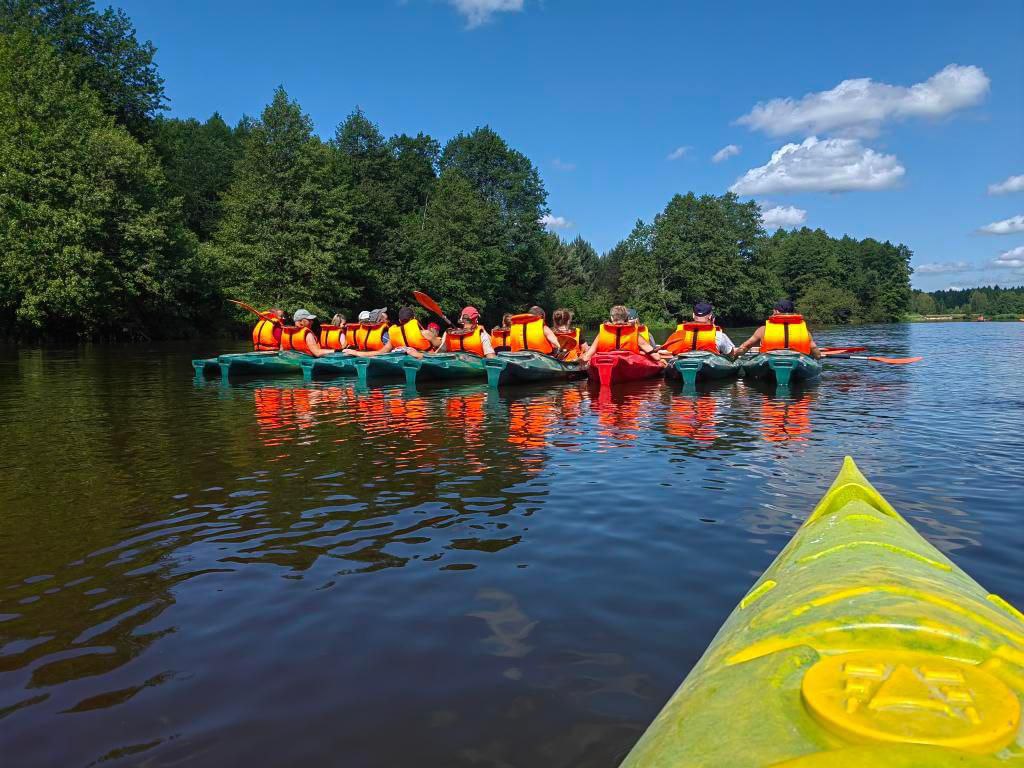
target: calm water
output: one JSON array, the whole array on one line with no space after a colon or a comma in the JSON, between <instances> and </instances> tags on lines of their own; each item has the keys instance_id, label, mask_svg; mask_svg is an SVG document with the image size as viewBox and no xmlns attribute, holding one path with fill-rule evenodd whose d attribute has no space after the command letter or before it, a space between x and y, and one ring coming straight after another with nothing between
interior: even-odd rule
<instances>
[{"instance_id":1,"label":"calm water","mask_svg":"<svg viewBox=\"0 0 1024 768\"><path fill-rule=\"evenodd\" d=\"M917 528L991 590L1024 605L1021 522L1024 323L879 326L820 333L819 343L864 343L878 354L925 355L925 362L901 368L851 361L833 361L818 386L786 396L731 382L691 397L662 382L639 384L603 400L584 383L490 395L481 384L409 393L397 385L358 390L346 380L305 385L299 379L195 385L188 360L217 350L180 346L0 351L0 416L6 449L0 459L0 757L4 766L336 765L353 766L615 766L687 672L727 614L808 513L848 453Z\"/></svg>"}]
</instances>

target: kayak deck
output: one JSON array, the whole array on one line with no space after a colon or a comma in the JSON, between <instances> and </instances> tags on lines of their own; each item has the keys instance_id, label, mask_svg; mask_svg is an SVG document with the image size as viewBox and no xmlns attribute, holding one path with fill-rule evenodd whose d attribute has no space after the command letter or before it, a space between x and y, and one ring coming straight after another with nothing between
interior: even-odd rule
<instances>
[{"instance_id":1,"label":"kayak deck","mask_svg":"<svg viewBox=\"0 0 1024 768\"><path fill-rule=\"evenodd\" d=\"M439 381L478 378L484 378L486 374L483 357L463 352L428 354L419 359L408 354L402 364L408 386L413 385L419 381Z\"/></svg>"},{"instance_id":2,"label":"kayak deck","mask_svg":"<svg viewBox=\"0 0 1024 768\"><path fill-rule=\"evenodd\" d=\"M704 351L693 351L681 354L672 359L666 371L666 376L675 379L681 379L685 386L694 386L698 379L720 379L738 375L740 371L740 363L722 355Z\"/></svg>"},{"instance_id":3,"label":"kayak deck","mask_svg":"<svg viewBox=\"0 0 1024 768\"><path fill-rule=\"evenodd\" d=\"M756 378L773 378L778 386L784 387L792 383L813 380L821 374L822 362L802 353L786 350L776 350L770 352L758 354L750 358L741 359L740 363L745 377Z\"/></svg>"},{"instance_id":4,"label":"kayak deck","mask_svg":"<svg viewBox=\"0 0 1024 768\"><path fill-rule=\"evenodd\" d=\"M485 358L484 363L489 385L494 388L509 384L576 379L586 375L585 369L577 362L566 362L560 361L551 356L538 352L525 351L521 352L500 352L493 358Z\"/></svg>"},{"instance_id":5,"label":"kayak deck","mask_svg":"<svg viewBox=\"0 0 1024 768\"><path fill-rule=\"evenodd\" d=\"M369 379L400 378L405 376L403 364L407 358L412 357L404 352L389 352L383 354L363 357L351 356L360 385L366 385Z\"/></svg>"},{"instance_id":6,"label":"kayak deck","mask_svg":"<svg viewBox=\"0 0 1024 768\"><path fill-rule=\"evenodd\" d=\"M352 376L356 375L355 357L338 352L318 358L306 356L301 362L305 379L311 379L318 376Z\"/></svg>"},{"instance_id":7,"label":"kayak deck","mask_svg":"<svg viewBox=\"0 0 1024 768\"><path fill-rule=\"evenodd\" d=\"M302 372L302 363L308 356L293 352L271 352L228 353L214 358L192 360L196 378L200 379L212 376L220 376L224 381L237 376L272 376L296 374Z\"/></svg>"},{"instance_id":8,"label":"kayak deck","mask_svg":"<svg viewBox=\"0 0 1024 768\"><path fill-rule=\"evenodd\" d=\"M989 766L1022 759L1021 702L1024 697L1024 616L1003 599L988 592L916 532L864 478L849 457L834 483L782 552L733 611L692 671L627 757L622 766L703 766L812 768L870 766Z\"/></svg>"},{"instance_id":9,"label":"kayak deck","mask_svg":"<svg viewBox=\"0 0 1024 768\"><path fill-rule=\"evenodd\" d=\"M602 387L608 387L618 383L653 378L664 374L665 367L652 356L640 353L623 350L605 352L598 352L590 359L588 371L591 380L599 381Z\"/></svg>"}]
</instances>

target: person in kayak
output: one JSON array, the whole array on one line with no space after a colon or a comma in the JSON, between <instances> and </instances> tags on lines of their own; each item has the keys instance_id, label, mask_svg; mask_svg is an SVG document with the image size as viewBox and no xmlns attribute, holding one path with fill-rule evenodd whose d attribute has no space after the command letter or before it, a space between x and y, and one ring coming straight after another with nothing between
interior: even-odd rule
<instances>
[{"instance_id":1,"label":"person in kayak","mask_svg":"<svg viewBox=\"0 0 1024 768\"><path fill-rule=\"evenodd\" d=\"M440 348L442 352L464 352L483 357L494 358L495 354L490 335L479 325L480 313L474 306L467 306L461 311L459 319L460 329L449 329L441 339Z\"/></svg>"},{"instance_id":2,"label":"person in kayak","mask_svg":"<svg viewBox=\"0 0 1024 768\"><path fill-rule=\"evenodd\" d=\"M304 309L298 309L293 316L294 325L282 327L281 346L281 351L293 351L309 355L318 358L333 354L333 350L322 348L312 330L312 324L316 316Z\"/></svg>"},{"instance_id":3,"label":"person in kayak","mask_svg":"<svg viewBox=\"0 0 1024 768\"><path fill-rule=\"evenodd\" d=\"M610 308L609 317L609 322L602 324L597 336L589 345L587 351L579 358L584 364L588 363L596 353L620 350L646 353L650 355L655 353L656 349L649 340L643 337L637 318L630 319L631 310L622 305L616 305Z\"/></svg>"},{"instance_id":4,"label":"person in kayak","mask_svg":"<svg viewBox=\"0 0 1024 768\"><path fill-rule=\"evenodd\" d=\"M751 337L733 350L733 358L739 357L756 345L762 353L776 350L789 349L820 359L822 356L810 333L802 316L795 313L795 305L791 299L782 299L776 303L766 323L757 329Z\"/></svg>"},{"instance_id":5,"label":"person in kayak","mask_svg":"<svg viewBox=\"0 0 1024 768\"><path fill-rule=\"evenodd\" d=\"M628 316L628 321L636 325L639 331L639 335L653 346L654 342L651 337L650 331L646 325L641 323L639 319L638 310L631 308L627 308Z\"/></svg>"},{"instance_id":6,"label":"person in kayak","mask_svg":"<svg viewBox=\"0 0 1024 768\"><path fill-rule=\"evenodd\" d=\"M435 350L440 347L443 334L440 324L435 321L430 321L424 329L423 332L424 336L430 340L432 345Z\"/></svg>"},{"instance_id":7,"label":"person in kayak","mask_svg":"<svg viewBox=\"0 0 1024 768\"><path fill-rule=\"evenodd\" d=\"M254 328L252 334L253 347L255 351L279 351L284 321L284 311L277 308L272 308L259 314L260 319Z\"/></svg>"},{"instance_id":8,"label":"person in kayak","mask_svg":"<svg viewBox=\"0 0 1024 768\"><path fill-rule=\"evenodd\" d=\"M365 352L380 351L388 342L388 322L387 307L384 308L361 312L359 316L360 320L359 327L354 331L350 344L355 350Z\"/></svg>"},{"instance_id":9,"label":"person in kayak","mask_svg":"<svg viewBox=\"0 0 1024 768\"><path fill-rule=\"evenodd\" d=\"M576 360L587 351L588 345L581 338L581 329L572 327L573 311L567 308L560 308L553 311L552 320L554 333L561 343L565 344L566 340L571 340L576 346L567 353L565 360L569 362Z\"/></svg>"},{"instance_id":10,"label":"person in kayak","mask_svg":"<svg viewBox=\"0 0 1024 768\"><path fill-rule=\"evenodd\" d=\"M736 347L728 336L715 322L714 306L709 302L701 301L693 305L692 322L679 324L674 332L659 349L660 355L670 357L689 351L709 351L724 356L731 356Z\"/></svg>"},{"instance_id":11,"label":"person in kayak","mask_svg":"<svg viewBox=\"0 0 1024 768\"><path fill-rule=\"evenodd\" d=\"M347 324L345 316L339 313L334 315L330 324L321 324L319 335L319 343L323 348L339 351L343 349L348 345L347 334Z\"/></svg>"},{"instance_id":12,"label":"person in kayak","mask_svg":"<svg viewBox=\"0 0 1024 768\"><path fill-rule=\"evenodd\" d=\"M417 358L422 358L423 354L434 349L433 341L425 334L416 317L414 310L410 307L402 307L398 314L398 323L389 327L383 334L384 344L379 349L371 350L358 350L346 349L345 354L362 357L371 357L392 352L402 352ZM375 310L378 314L370 313L370 321L372 325L376 316L377 322L387 323L387 315L386 310Z\"/></svg>"},{"instance_id":13,"label":"person in kayak","mask_svg":"<svg viewBox=\"0 0 1024 768\"><path fill-rule=\"evenodd\" d=\"M512 352L527 351L533 351L557 357L563 354L562 346L554 332L545 322L546 316L544 309L536 305L529 309L527 313L513 315L509 318L510 326L509 346Z\"/></svg>"},{"instance_id":14,"label":"person in kayak","mask_svg":"<svg viewBox=\"0 0 1024 768\"><path fill-rule=\"evenodd\" d=\"M493 328L490 335L493 347L497 350L506 352L509 348L509 335L511 327L511 313L505 313L502 317L501 324Z\"/></svg>"}]
</instances>

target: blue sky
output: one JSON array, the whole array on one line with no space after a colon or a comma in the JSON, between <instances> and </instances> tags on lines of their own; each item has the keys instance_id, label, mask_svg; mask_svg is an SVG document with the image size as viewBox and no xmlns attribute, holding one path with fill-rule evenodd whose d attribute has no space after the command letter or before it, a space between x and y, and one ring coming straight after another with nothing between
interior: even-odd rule
<instances>
[{"instance_id":1,"label":"blue sky","mask_svg":"<svg viewBox=\"0 0 1024 768\"><path fill-rule=\"evenodd\" d=\"M388 134L426 132L443 141L461 131L488 124L538 165L547 187L554 229L566 238L581 234L603 252L628 234L637 218L651 219L676 192L721 193L731 188L762 203L774 221L905 243L915 252L916 287L1024 284L1024 3L1019 1L790 3L574 0L374 0L275 2L119 0L143 38L153 40L174 116L208 117L215 109L232 123L243 114L258 115L279 83L307 110L325 139L357 104Z\"/></svg>"}]
</instances>

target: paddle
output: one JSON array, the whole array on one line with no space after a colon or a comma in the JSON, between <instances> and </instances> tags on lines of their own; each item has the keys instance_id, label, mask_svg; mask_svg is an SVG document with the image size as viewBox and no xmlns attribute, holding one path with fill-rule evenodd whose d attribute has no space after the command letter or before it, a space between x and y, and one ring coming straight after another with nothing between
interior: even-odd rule
<instances>
[{"instance_id":1,"label":"paddle","mask_svg":"<svg viewBox=\"0 0 1024 768\"><path fill-rule=\"evenodd\" d=\"M451 327L452 323L448 319L438 303L425 293L418 291L413 291L412 293L417 302L426 309L439 317L447 326Z\"/></svg>"},{"instance_id":2,"label":"paddle","mask_svg":"<svg viewBox=\"0 0 1024 768\"><path fill-rule=\"evenodd\" d=\"M823 356L828 356L868 351L866 347L860 346L862 347L832 347L819 349Z\"/></svg>"},{"instance_id":3,"label":"paddle","mask_svg":"<svg viewBox=\"0 0 1024 768\"><path fill-rule=\"evenodd\" d=\"M905 358L894 358L875 356L864 356L844 354L837 354L833 355L829 355L829 359L848 359L865 360L883 363L893 365L903 365L917 362L923 359L921 356Z\"/></svg>"},{"instance_id":4,"label":"paddle","mask_svg":"<svg viewBox=\"0 0 1024 768\"><path fill-rule=\"evenodd\" d=\"M239 300L232 299L228 299L228 301L254 313L262 319L271 320L278 320L275 316L267 312L263 312L246 303Z\"/></svg>"}]
</instances>

